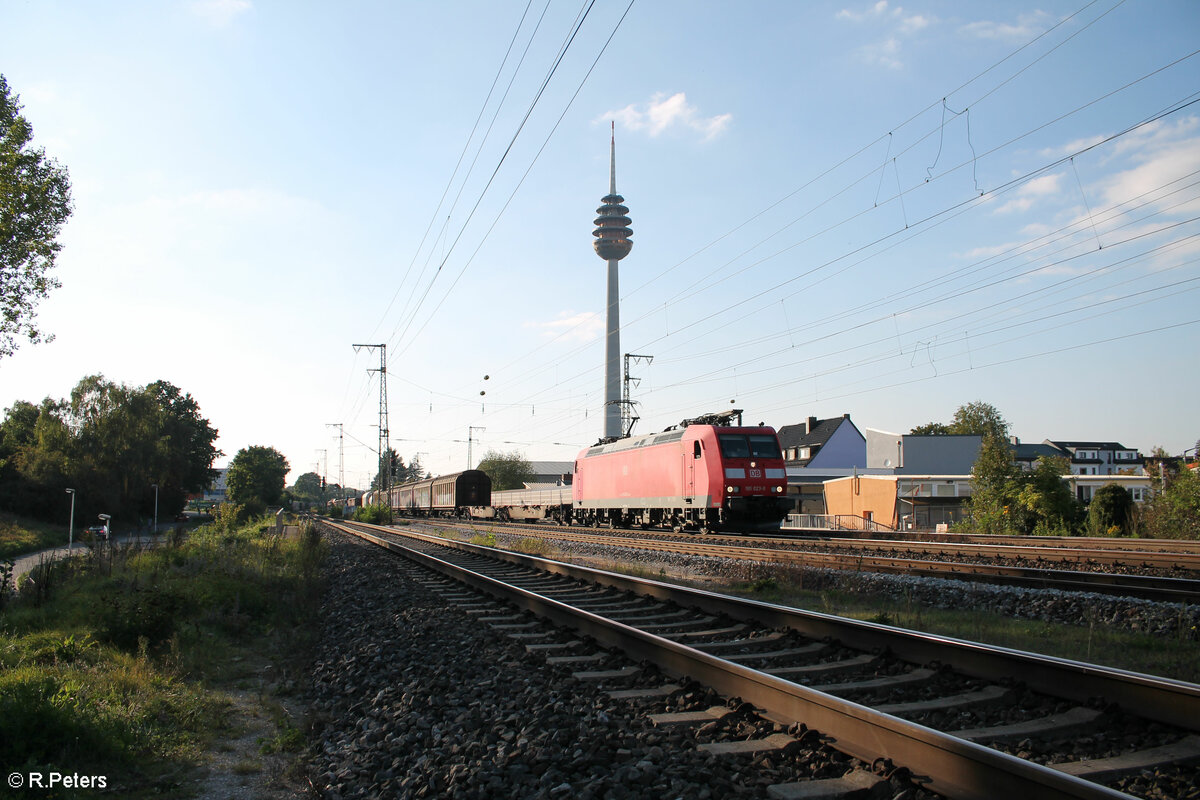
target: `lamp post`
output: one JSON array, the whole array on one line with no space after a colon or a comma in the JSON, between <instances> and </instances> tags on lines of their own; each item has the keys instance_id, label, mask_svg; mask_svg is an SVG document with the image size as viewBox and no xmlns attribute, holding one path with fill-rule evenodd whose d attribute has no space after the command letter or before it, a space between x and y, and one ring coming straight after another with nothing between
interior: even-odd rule
<instances>
[{"instance_id":1,"label":"lamp post","mask_svg":"<svg viewBox=\"0 0 1200 800\"><path fill-rule=\"evenodd\" d=\"M99 514L98 517L104 524L105 534L104 538L105 542L109 542L111 538L111 532L109 522L111 519L111 515L105 514Z\"/></svg>"},{"instance_id":2,"label":"lamp post","mask_svg":"<svg viewBox=\"0 0 1200 800\"><path fill-rule=\"evenodd\" d=\"M75 502L75 490L72 488L66 488L65 492L71 496L71 505L69 529L69 536L68 553L69 555L73 547L73 521Z\"/></svg>"}]
</instances>

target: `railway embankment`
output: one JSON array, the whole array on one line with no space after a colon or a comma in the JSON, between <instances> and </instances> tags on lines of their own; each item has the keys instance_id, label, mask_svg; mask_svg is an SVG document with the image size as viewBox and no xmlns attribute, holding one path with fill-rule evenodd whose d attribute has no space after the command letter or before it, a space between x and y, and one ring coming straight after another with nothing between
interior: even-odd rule
<instances>
[{"instance_id":1,"label":"railway embankment","mask_svg":"<svg viewBox=\"0 0 1200 800\"><path fill-rule=\"evenodd\" d=\"M1200 658L1195 643L1200 640L1200 606L1092 593L985 584L946 579L877 573L853 568L852 562L843 570L792 566L635 548L615 548L578 541L538 540L538 555L744 595L767 601L1038 652L1194 682L1200 681ZM491 533L493 543L504 548L527 551L527 534ZM467 538L442 526L430 526L449 538Z\"/></svg>"},{"instance_id":2,"label":"railway embankment","mask_svg":"<svg viewBox=\"0 0 1200 800\"><path fill-rule=\"evenodd\" d=\"M570 652L572 647L499 602L460 589L401 559L382 557L378 548L334 535L332 539L329 589L323 610L324 630L313 672L311 778L321 797L608 798L711 798L766 795L766 786L809 777L838 777L847 771L847 757L813 742L795 746L786 754L719 755L696 747L692 730L657 727L638 704L612 697L600 682L574 677L580 666L554 665L549 652ZM723 701L703 688L685 689L676 696L693 707L708 707ZM652 668L635 665L648 685L664 682ZM907 785L879 796L903 795ZM591 671L613 665L602 663L583 668ZM496 622L514 615L520 620Z\"/></svg>"}]
</instances>

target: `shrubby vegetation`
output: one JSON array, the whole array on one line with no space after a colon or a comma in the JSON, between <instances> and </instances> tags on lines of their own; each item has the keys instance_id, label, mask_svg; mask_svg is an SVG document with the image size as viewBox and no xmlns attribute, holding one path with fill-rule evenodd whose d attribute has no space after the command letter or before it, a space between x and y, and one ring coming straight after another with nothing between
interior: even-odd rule
<instances>
[{"instance_id":1,"label":"shrubby vegetation","mask_svg":"<svg viewBox=\"0 0 1200 800\"><path fill-rule=\"evenodd\" d=\"M199 748L223 727L227 700L206 687L236 678L256 660L294 658L305 651L321 592L320 571L327 548L314 529L302 529L300 536L286 539L261 520L233 529L220 525L207 526L164 546L143 552L116 548L88 553L35 571L0 619L0 760L12 770L62 768L112 776L109 790L128 796L135 789L162 792L175 789L161 774L191 764ZM302 663L276 664L297 671Z\"/></svg>"},{"instance_id":2,"label":"shrubby vegetation","mask_svg":"<svg viewBox=\"0 0 1200 800\"><path fill-rule=\"evenodd\" d=\"M377 505L364 506L356 509L353 516L354 521L379 525L390 525L393 521L393 511L391 507L377 504Z\"/></svg>"},{"instance_id":3,"label":"shrubby vegetation","mask_svg":"<svg viewBox=\"0 0 1200 800\"><path fill-rule=\"evenodd\" d=\"M1164 476L1165 485L1141 510L1139 529L1140 535L1156 538L1175 538L1200 539L1200 475L1184 466L1177 473Z\"/></svg>"},{"instance_id":4,"label":"shrubby vegetation","mask_svg":"<svg viewBox=\"0 0 1200 800\"><path fill-rule=\"evenodd\" d=\"M1126 536L1131 533L1135 520L1135 504L1129 491L1123 487L1116 484L1109 484L1096 491L1089 505L1086 522L1087 532L1089 536Z\"/></svg>"}]
</instances>

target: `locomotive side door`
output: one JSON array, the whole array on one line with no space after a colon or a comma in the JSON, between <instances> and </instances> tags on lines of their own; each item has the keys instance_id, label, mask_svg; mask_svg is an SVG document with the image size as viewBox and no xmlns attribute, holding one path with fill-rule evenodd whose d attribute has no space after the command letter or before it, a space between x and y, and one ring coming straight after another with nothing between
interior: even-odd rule
<instances>
[{"instance_id":1,"label":"locomotive side door","mask_svg":"<svg viewBox=\"0 0 1200 800\"><path fill-rule=\"evenodd\" d=\"M698 463L702 456L702 443L697 439L692 442L693 447L691 453L684 452L685 464L684 489L684 502L687 507L694 507L695 485L695 474Z\"/></svg>"}]
</instances>

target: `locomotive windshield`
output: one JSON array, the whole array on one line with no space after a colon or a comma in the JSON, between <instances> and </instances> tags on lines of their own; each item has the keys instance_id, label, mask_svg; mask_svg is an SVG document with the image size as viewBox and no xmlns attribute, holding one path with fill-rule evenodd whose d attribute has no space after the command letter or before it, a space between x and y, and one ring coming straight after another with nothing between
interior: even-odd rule
<instances>
[{"instance_id":1,"label":"locomotive windshield","mask_svg":"<svg viewBox=\"0 0 1200 800\"><path fill-rule=\"evenodd\" d=\"M720 434L718 437L723 458L750 458L750 450L746 436L742 435L728 434Z\"/></svg>"},{"instance_id":2,"label":"locomotive windshield","mask_svg":"<svg viewBox=\"0 0 1200 800\"><path fill-rule=\"evenodd\" d=\"M759 435L751 434L748 437L752 457L759 458L774 459L778 459L782 457L777 440L774 436L766 435Z\"/></svg>"},{"instance_id":3,"label":"locomotive windshield","mask_svg":"<svg viewBox=\"0 0 1200 800\"><path fill-rule=\"evenodd\" d=\"M739 434L719 434L718 437L723 457L728 459L737 458L751 458L778 459L782 457L776 438L770 435L752 434L748 436Z\"/></svg>"}]
</instances>

